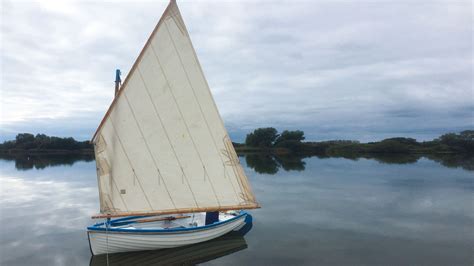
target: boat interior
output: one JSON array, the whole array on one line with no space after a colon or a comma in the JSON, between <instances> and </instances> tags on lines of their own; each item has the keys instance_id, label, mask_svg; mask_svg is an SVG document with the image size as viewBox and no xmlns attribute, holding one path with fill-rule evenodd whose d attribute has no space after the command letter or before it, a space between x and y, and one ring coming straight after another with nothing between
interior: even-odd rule
<instances>
[{"instance_id":1,"label":"boat interior","mask_svg":"<svg viewBox=\"0 0 474 266\"><path fill-rule=\"evenodd\" d=\"M108 228L109 230L120 229L152 229L156 230L167 229L178 229L200 227L214 223L228 220L242 214L238 211L229 211L225 212L219 212L214 219L210 221L209 216L206 212L193 213L173 215L140 216L127 217L118 219L110 220ZM107 223L103 222L104 223L98 223L93 226L96 228L105 228ZM206 219L206 214L209 217Z\"/></svg>"}]
</instances>

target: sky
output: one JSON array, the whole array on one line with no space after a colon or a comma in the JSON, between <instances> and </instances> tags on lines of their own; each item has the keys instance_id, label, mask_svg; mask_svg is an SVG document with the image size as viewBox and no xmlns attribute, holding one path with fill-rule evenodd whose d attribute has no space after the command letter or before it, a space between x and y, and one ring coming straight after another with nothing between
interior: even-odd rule
<instances>
[{"instance_id":1,"label":"sky","mask_svg":"<svg viewBox=\"0 0 474 266\"><path fill-rule=\"evenodd\" d=\"M473 47L473 7L471 1L408 1L400 0L366 1L195 1L177 0L178 4L219 110L233 141L243 141L246 134L256 128L272 126L280 130L304 129L307 140L347 139L369 141L399 136L428 140L445 133L474 128ZM115 69L120 68L125 77L167 5L168 1L23 1L1 0L0 103L0 141L11 139L19 132L42 133L58 136L71 136L82 141L90 139L113 98Z\"/></svg>"}]
</instances>

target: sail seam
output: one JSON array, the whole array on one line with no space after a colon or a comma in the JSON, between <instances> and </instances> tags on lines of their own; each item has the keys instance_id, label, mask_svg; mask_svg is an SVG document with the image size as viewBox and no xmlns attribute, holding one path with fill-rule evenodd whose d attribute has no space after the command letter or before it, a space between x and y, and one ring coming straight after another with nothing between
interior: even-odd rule
<instances>
[{"instance_id":1,"label":"sail seam","mask_svg":"<svg viewBox=\"0 0 474 266\"><path fill-rule=\"evenodd\" d=\"M180 22L183 21L179 19L180 15L179 11L177 7L178 6L174 6L176 7L176 11L170 9L170 13L169 14L170 18L174 21L178 28L184 36L185 35L186 35L185 31L186 32L184 23Z\"/></svg>"},{"instance_id":2,"label":"sail seam","mask_svg":"<svg viewBox=\"0 0 474 266\"><path fill-rule=\"evenodd\" d=\"M120 146L132 170L133 174L135 178L138 182L140 188L148 204L153 211L153 208L143 188L140 180L136 174L136 173L132 164L123 146L121 139L117 133L117 131L112 120L112 118L110 121L115 134L120 144Z\"/></svg>"},{"instance_id":3,"label":"sail seam","mask_svg":"<svg viewBox=\"0 0 474 266\"><path fill-rule=\"evenodd\" d=\"M206 78L204 78L204 82L206 83L206 90L211 99L220 122L222 128L225 133L224 139L225 138L226 138L230 139L229 134L228 136L227 131L225 128L224 122L221 117L219 113L216 102L212 96L210 88ZM202 76L205 77L204 72L198 58L189 34L187 34L188 38L187 38L192 49L191 50L193 53L196 64L201 73ZM232 169L234 173L237 178L237 182L241 190L244 191L244 183L249 183L245 181L244 181L242 177L243 176L240 176L238 172L241 172L237 168L242 168L238 166L232 166ZM227 149L226 145L224 140L223 139L223 143L227 152L230 154L231 153L237 156L237 155L234 148L232 146L231 150ZM251 191L250 189L250 191L251 197L255 199L254 200L256 203L255 197ZM246 180L246 176L244 173L244 177ZM240 169L242 171L244 170Z\"/></svg>"},{"instance_id":4,"label":"sail seam","mask_svg":"<svg viewBox=\"0 0 474 266\"><path fill-rule=\"evenodd\" d=\"M203 71L201 66L189 35L185 27L184 27L189 44L193 53L196 64L206 85L207 93L210 97L216 112L222 128L225 134L224 138L226 137L230 139L225 128L224 123L220 115L216 104L214 99L211 94L209 85L206 79ZM244 191L244 182L238 172L237 166L231 165L232 171L233 169L234 174L237 178L237 182L241 191ZM215 139L213 138L214 145L218 151L219 156L224 165L224 163L217 147L217 143L215 143ZM239 197L238 193L235 190L235 188L231 180L232 186L237 197ZM228 153L229 152L226 146L225 141L223 141L224 146ZM177 13L180 14L178 7L176 5ZM233 153L235 154L235 149L234 151L232 146ZM186 75L187 75L186 69L185 71ZM224 171L226 169L224 166ZM166 25L166 21L164 24ZM189 77L188 80L189 83ZM206 122L207 124L207 119ZM209 127L208 128L210 131Z\"/></svg>"},{"instance_id":5,"label":"sail seam","mask_svg":"<svg viewBox=\"0 0 474 266\"><path fill-rule=\"evenodd\" d=\"M175 2L171 1L169 5L166 8L162 16L154 28L150 36L145 44L141 50L140 53L131 68L125 79L122 84L121 88L116 96L113 100L106 113L102 119L92 138L93 141L97 135L102 128L106 120L110 115L117 101L122 93L127 87L128 82L134 71L138 66L138 62L141 60L146 49L150 45L153 38L158 30L160 25L164 22L164 18L165 18L169 11L173 6L177 6Z\"/></svg>"},{"instance_id":6,"label":"sail seam","mask_svg":"<svg viewBox=\"0 0 474 266\"><path fill-rule=\"evenodd\" d=\"M193 197L195 203L198 208L199 206L194 193L189 183L189 181L186 175L179 159L177 155L168 133L164 125L161 117L157 110L156 105L152 98L147 85L146 84L143 78L141 71L138 71L138 72L143 83L146 91L149 98L152 103L154 111L161 125L169 143L179 167L180 167L181 170L187 185ZM150 47L152 48L153 55L154 54L157 61L161 69L161 64L160 64L156 55L154 51L153 45L150 43Z\"/></svg>"},{"instance_id":7,"label":"sail seam","mask_svg":"<svg viewBox=\"0 0 474 266\"><path fill-rule=\"evenodd\" d=\"M210 129L210 127L202 109L202 107L199 101L193 86L191 82L187 71L184 65L180 54L178 49L177 48L174 40L170 32L166 20L164 24L167 30L169 36L172 42L174 48L178 57L184 73L185 73L188 83L194 96L194 99L198 106L200 111L200 113L206 125L207 130L210 135L215 148L216 149L217 155L223 164L224 165L224 161L223 161L216 143L215 141L215 137ZM234 192L238 199L238 193L237 193L233 184L231 180L230 182ZM212 183L211 178L209 178L209 179L212 185ZM225 167L224 166L224 171L225 171Z\"/></svg>"},{"instance_id":8,"label":"sail seam","mask_svg":"<svg viewBox=\"0 0 474 266\"><path fill-rule=\"evenodd\" d=\"M183 122L190 137L191 141L193 144L194 149L200 160L202 165L205 166L201 155L195 143L194 139L188 126L186 120L185 120L180 107L172 90L170 90L170 92L173 97L175 103L179 112L181 117L183 118ZM209 183L216 199L218 206L220 206L220 202L218 197L211 179L209 177ZM166 21L165 20L164 25L167 30L168 34L169 35L175 51L180 59L179 54L169 31ZM166 76L162 67L161 68L161 63L159 63L161 69L169 87L171 88L171 87ZM186 73L184 69L182 70ZM181 60L180 63L182 64ZM153 48L153 43L152 46Z\"/></svg>"},{"instance_id":9,"label":"sail seam","mask_svg":"<svg viewBox=\"0 0 474 266\"><path fill-rule=\"evenodd\" d=\"M132 108L126 93L123 93L124 96L130 109L136 125L142 137L148 152L149 153L151 157L155 167L159 176L159 180L162 179L165 188L175 209L176 209L176 206L167 187L166 183L164 180L158 167L154 157L145 138L141 128L140 127L136 118L135 113ZM138 67L137 71L140 72L139 68ZM143 79L142 82L144 83ZM141 78L141 73L140 76Z\"/></svg>"}]
</instances>

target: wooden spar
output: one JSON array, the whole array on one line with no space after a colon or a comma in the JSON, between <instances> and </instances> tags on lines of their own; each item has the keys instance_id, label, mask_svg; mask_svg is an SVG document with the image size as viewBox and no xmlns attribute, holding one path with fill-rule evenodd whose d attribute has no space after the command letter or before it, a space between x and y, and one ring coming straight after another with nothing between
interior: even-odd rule
<instances>
[{"instance_id":1,"label":"wooden spar","mask_svg":"<svg viewBox=\"0 0 474 266\"><path fill-rule=\"evenodd\" d=\"M190 218L192 216L186 215L188 216L173 216L163 217L151 219L147 219L135 220L135 222L139 223L143 223L159 221L169 221L173 220L180 219Z\"/></svg>"},{"instance_id":2,"label":"wooden spar","mask_svg":"<svg viewBox=\"0 0 474 266\"><path fill-rule=\"evenodd\" d=\"M229 206L211 207L187 208L158 211L144 212L123 212L111 214L98 214L91 217L93 219L112 218L116 217L137 216L163 215L174 214L189 213L202 212L225 211L233 210L252 209L256 209L262 207L258 204L252 203L254 204L242 205Z\"/></svg>"},{"instance_id":3,"label":"wooden spar","mask_svg":"<svg viewBox=\"0 0 474 266\"><path fill-rule=\"evenodd\" d=\"M131 70L130 70L121 86L123 89L119 90L118 91L113 100L106 113L102 119L91 140L93 143L94 141L96 136L103 126L107 118L110 114L117 101L118 98L122 92L127 86L126 86L133 72L138 67L138 63L139 63L144 54L145 50L150 44L160 25L163 23L165 16L174 3L174 5L176 5L176 1L174 0L170 0L170 4L168 5L159 21L156 25L144 46L141 51L139 55L132 66Z\"/></svg>"}]
</instances>

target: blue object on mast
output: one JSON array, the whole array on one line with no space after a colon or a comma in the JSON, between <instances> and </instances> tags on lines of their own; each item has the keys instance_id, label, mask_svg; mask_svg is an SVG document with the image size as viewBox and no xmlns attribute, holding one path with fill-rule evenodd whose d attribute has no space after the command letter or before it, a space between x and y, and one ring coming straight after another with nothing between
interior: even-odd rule
<instances>
[{"instance_id":1,"label":"blue object on mast","mask_svg":"<svg viewBox=\"0 0 474 266\"><path fill-rule=\"evenodd\" d=\"M115 80L116 84L118 81L120 83L121 82L121 78L120 77L121 73L120 69L116 69L116 76Z\"/></svg>"},{"instance_id":2,"label":"blue object on mast","mask_svg":"<svg viewBox=\"0 0 474 266\"><path fill-rule=\"evenodd\" d=\"M121 83L121 79L120 77L121 73L120 69L116 69L115 87L115 96L117 95L120 88Z\"/></svg>"}]
</instances>

